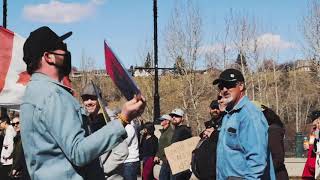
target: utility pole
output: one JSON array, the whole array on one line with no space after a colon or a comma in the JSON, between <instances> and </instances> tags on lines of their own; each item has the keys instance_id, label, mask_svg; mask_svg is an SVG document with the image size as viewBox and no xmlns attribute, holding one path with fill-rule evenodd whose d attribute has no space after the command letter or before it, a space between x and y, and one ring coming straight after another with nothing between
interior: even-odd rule
<instances>
[{"instance_id":1,"label":"utility pole","mask_svg":"<svg viewBox=\"0 0 320 180\"><path fill-rule=\"evenodd\" d=\"M154 27L154 68L155 72L154 89L154 121L158 118L160 117L160 98L158 90L158 79L159 81L158 72L158 47L157 30L157 0L153 0L153 9Z\"/></svg>"},{"instance_id":2,"label":"utility pole","mask_svg":"<svg viewBox=\"0 0 320 180\"><path fill-rule=\"evenodd\" d=\"M3 0L3 27L6 28L7 28L7 0Z\"/></svg>"}]
</instances>

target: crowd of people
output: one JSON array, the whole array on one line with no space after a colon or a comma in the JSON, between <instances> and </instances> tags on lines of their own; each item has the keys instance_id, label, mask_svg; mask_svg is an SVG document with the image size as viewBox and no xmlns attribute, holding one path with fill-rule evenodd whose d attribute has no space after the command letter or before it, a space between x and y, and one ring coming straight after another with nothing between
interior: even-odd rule
<instances>
[{"instance_id":1,"label":"crowd of people","mask_svg":"<svg viewBox=\"0 0 320 180\"><path fill-rule=\"evenodd\" d=\"M213 85L217 86L218 92L217 96L209 106L210 120L205 123L205 128L200 135L201 140L192 154L191 168L177 174L173 174L164 149L172 144L185 140L192 137L192 129L184 124L185 111L178 107L156 119L162 126L160 138L155 136L155 127L153 122L142 123L138 120L146 105L146 99L141 95L135 95L133 99L124 103L121 109L110 109L107 103L101 104L98 98L102 96L101 88L95 88L93 83L86 84L81 93L82 104L74 98L72 90L59 82L71 72L71 55L64 40L71 36L71 32L59 36L48 27L41 27L30 33L23 47L24 54L23 59L27 66L27 70L31 77L26 89L23 101L20 107L20 116L17 112L13 117L2 115L0 119L0 129L4 131L1 159L0 179L25 179L42 180L71 179L77 180L82 179L97 180L101 179L136 180L139 173L143 180L155 180L153 169L156 163L161 165L158 180L185 180L190 179L192 173L201 180L217 179L221 180L256 179L284 180L289 179L284 162L284 140L285 128L278 115L270 108L250 100L245 94L245 80L241 72L235 69L226 69L220 74L219 78L213 81ZM310 153L315 147L311 145L307 147Z\"/></svg>"}]
</instances>

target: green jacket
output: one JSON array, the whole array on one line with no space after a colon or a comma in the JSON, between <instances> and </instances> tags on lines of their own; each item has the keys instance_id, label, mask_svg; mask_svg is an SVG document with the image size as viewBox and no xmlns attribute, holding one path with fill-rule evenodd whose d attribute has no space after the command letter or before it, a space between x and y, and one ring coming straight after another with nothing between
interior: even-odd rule
<instances>
[{"instance_id":1,"label":"green jacket","mask_svg":"<svg viewBox=\"0 0 320 180\"><path fill-rule=\"evenodd\" d=\"M159 144L158 151L156 155L158 157L163 161L167 161L165 154L164 149L165 148L171 145L171 141L173 134L174 130L172 126L171 125L166 129L162 129L161 131L161 135L159 139Z\"/></svg>"}]
</instances>

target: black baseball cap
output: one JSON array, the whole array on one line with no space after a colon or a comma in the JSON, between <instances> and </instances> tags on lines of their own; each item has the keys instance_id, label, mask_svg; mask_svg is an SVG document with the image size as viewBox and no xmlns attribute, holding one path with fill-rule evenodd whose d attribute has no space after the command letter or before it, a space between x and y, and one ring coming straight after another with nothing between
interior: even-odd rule
<instances>
[{"instance_id":1,"label":"black baseball cap","mask_svg":"<svg viewBox=\"0 0 320 180\"><path fill-rule=\"evenodd\" d=\"M72 35L72 32L69 32L61 36L59 36L47 26L44 26L37 29L30 33L29 37L26 40L23 47L23 52L24 54L23 59L24 61L27 65L36 60L42 56L44 52L49 51L51 51L59 49L67 51L67 46L63 41Z\"/></svg>"},{"instance_id":2,"label":"black baseball cap","mask_svg":"<svg viewBox=\"0 0 320 180\"><path fill-rule=\"evenodd\" d=\"M213 100L210 104L210 106L209 104L210 109L214 110L215 109L219 109L219 105L218 100Z\"/></svg>"},{"instance_id":3,"label":"black baseball cap","mask_svg":"<svg viewBox=\"0 0 320 180\"><path fill-rule=\"evenodd\" d=\"M223 71L219 76L219 78L213 81L213 85L220 84L222 82L244 82L244 77L240 71L235 69L227 69Z\"/></svg>"}]
</instances>

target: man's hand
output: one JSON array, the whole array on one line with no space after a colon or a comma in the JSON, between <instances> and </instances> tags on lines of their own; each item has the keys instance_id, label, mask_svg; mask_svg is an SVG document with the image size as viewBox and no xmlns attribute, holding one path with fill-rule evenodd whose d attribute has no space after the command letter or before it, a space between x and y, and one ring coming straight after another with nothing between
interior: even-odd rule
<instances>
[{"instance_id":1,"label":"man's hand","mask_svg":"<svg viewBox=\"0 0 320 180\"><path fill-rule=\"evenodd\" d=\"M141 115L144 111L146 104L145 98L142 96L135 96L132 100L128 101L123 105L122 109L121 114L127 117L129 122L133 119Z\"/></svg>"},{"instance_id":2,"label":"man's hand","mask_svg":"<svg viewBox=\"0 0 320 180\"><path fill-rule=\"evenodd\" d=\"M211 136L212 132L214 132L214 128L212 126L211 128L205 129L202 134L203 136L201 137L206 138L207 138Z\"/></svg>"}]
</instances>

